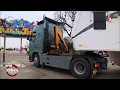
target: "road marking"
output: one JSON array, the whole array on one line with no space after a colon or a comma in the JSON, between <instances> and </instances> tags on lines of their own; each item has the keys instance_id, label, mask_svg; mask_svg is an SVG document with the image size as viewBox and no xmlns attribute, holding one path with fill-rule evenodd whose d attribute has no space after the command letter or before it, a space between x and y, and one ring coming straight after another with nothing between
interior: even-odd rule
<instances>
[{"instance_id":1,"label":"road marking","mask_svg":"<svg viewBox=\"0 0 120 90\"><path fill-rule=\"evenodd\" d=\"M19 67L27 67L23 64L13 64ZM4 64L0 65L1 66L6 66L4 67L12 66L12 64Z\"/></svg>"}]
</instances>

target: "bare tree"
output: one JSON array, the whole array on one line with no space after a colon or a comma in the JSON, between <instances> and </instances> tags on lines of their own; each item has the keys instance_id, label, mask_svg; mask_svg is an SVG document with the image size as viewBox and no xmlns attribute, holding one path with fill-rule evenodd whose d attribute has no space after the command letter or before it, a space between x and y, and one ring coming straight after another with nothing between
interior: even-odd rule
<instances>
[{"instance_id":1,"label":"bare tree","mask_svg":"<svg viewBox=\"0 0 120 90\"><path fill-rule=\"evenodd\" d=\"M75 14L78 12L74 11L56 11L55 14L55 20L63 23L64 24L63 26L64 32L65 30L70 37L71 37L72 30L74 19L75 21Z\"/></svg>"}]
</instances>

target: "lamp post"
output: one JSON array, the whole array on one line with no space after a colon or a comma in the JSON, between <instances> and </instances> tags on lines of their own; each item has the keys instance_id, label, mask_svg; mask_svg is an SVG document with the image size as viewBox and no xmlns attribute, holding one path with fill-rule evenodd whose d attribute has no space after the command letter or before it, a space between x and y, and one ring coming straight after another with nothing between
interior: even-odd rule
<instances>
[{"instance_id":1,"label":"lamp post","mask_svg":"<svg viewBox=\"0 0 120 90\"><path fill-rule=\"evenodd\" d=\"M5 34L6 26L6 21L3 21L4 33L3 32L4 38L4 44L3 57L3 62L5 62L5 58L6 48L6 32ZM9 19L9 16L8 17ZM13 17L12 16L12 18L13 18ZM6 19L7 19L7 18L6 17Z\"/></svg>"},{"instance_id":2,"label":"lamp post","mask_svg":"<svg viewBox=\"0 0 120 90\"><path fill-rule=\"evenodd\" d=\"M4 28L4 45L3 58L3 62L5 62L5 58L6 46L6 37L5 30L5 26Z\"/></svg>"},{"instance_id":3,"label":"lamp post","mask_svg":"<svg viewBox=\"0 0 120 90\"><path fill-rule=\"evenodd\" d=\"M22 36L21 34L21 38L20 47L20 52L22 55Z\"/></svg>"},{"instance_id":4,"label":"lamp post","mask_svg":"<svg viewBox=\"0 0 120 90\"><path fill-rule=\"evenodd\" d=\"M20 45L20 52L22 55L22 35L21 33ZM22 20L21 18L19 26L22 26L23 22L23 18Z\"/></svg>"},{"instance_id":5,"label":"lamp post","mask_svg":"<svg viewBox=\"0 0 120 90\"><path fill-rule=\"evenodd\" d=\"M4 44L3 57L3 62L5 62L5 58L6 46L6 33L5 32L6 28L5 23L6 25L5 21L3 21L4 33L3 32L4 40Z\"/></svg>"}]
</instances>

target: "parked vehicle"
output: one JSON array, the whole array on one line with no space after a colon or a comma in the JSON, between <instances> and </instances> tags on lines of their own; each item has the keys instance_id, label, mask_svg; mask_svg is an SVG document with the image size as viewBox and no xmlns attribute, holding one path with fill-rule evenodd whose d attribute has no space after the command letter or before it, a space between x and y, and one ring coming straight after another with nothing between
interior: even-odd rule
<instances>
[{"instance_id":1,"label":"parked vehicle","mask_svg":"<svg viewBox=\"0 0 120 90\"><path fill-rule=\"evenodd\" d=\"M101 55L97 54L99 53L94 53L94 51L108 51L111 60L116 62L117 65L120 65L120 61L119 57L120 53L120 47L119 49L120 43L120 38L119 40L120 32L120 11L78 11L76 15L73 27L72 34L72 39L73 43L74 51L84 51L84 53L77 55L79 54L73 54L68 52L68 48L69 48L63 38L63 32L62 27L63 23L57 22L51 19L44 16L43 20L41 21L34 27L33 32L27 39L30 41L29 46L29 58L30 62L34 62L35 67L49 66L64 69L70 70L73 76L77 78L84 79L92 77L94 71L106 70L107 68L107 59Z\"/></svg>"}]
</instances>

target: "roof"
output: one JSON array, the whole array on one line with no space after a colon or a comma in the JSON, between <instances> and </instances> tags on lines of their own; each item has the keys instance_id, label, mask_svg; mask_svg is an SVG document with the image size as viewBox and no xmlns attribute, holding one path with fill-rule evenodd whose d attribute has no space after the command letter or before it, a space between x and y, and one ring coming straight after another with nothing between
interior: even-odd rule
<instances>
[{"instance_id":1,"label":"roof","mask_svg":"<svg viewBox=\"0 0 120 90\"><path fill-rule=\"evenodd\" d=\"M46 20L51 23L58 25L63 25L63 23L61 22L56 21L45 16L44 16L43 20L39 22L38 21L38 25L45 23L44 22L44 20Z\"/></svg>"}]
</instances>

